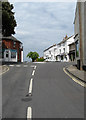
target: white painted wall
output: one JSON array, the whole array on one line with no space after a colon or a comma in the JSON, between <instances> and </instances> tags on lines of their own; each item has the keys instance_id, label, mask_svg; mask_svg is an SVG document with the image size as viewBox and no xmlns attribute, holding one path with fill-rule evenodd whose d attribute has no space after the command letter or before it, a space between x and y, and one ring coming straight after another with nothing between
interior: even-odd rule
<instances>
[{"instance_id":1,"label":"white painted wall","mask_svg":"<svg viewBox=\"0 0 86 120\"><path fill-rule=\"evenodd\" d=\"M69 52L69 44L73 43L74 41L74 36L73 36L67 40L65 44L65 49L66 49L65 53L67 54L67 61L69 61L69 54L68 56Z\"/></svg>"},{"instance_id":2,"label":"white painted wall","mask_svg":"<svg viewBox=\"0 0 86 120\"><path fill-rule=\"evenodd\" d=\"M21 51L21 62L23 62L23 51Z\"/></svg>"},{"instance_id":3,"label":"white painted wall","mask_svg":"<svg viewBox=\"0 0 86 120\"><path fill-rule=\"evenodd\" d=\"M45 59L45 61L56 61L56 56L57 56L57 61L68 62L69 61L69 55L68 55L69 54L69 44L73 43L74 42L74 36L73 36L63 43L61 43L60 45L58 44L56 46L54 46L44 52L44 59ZM61 60L61 55L65 54L66 55L66 58L65 57L63 57L63 60ZM64 49L65 49L65 52ZM66 58L68 58L66 59Z\"/></svg>"},{"instance_id":4,"label":"white painted wall","mask_svg":"<svg viewBox=\"0 0 86 120\"><path fill-rule=\"evenodd\" d=\"M44 52L44 57L45 61L56 61L57 50L57 46L58 45L54 46L49 49L45 51Z\"/></svg>"},{"instance_id":5,"label":"white painted wall","mask_svg":"<svg viewBox=\"0 0 86 120\"><path fill-rule=\"evenodd\" d=\"M68 56L69 52L69 44L73 43L74 41L74 36L73 36L66 41L64 43L58 44L58 52L57 57L58 55L57 59L58 57L58 61L68 62L69 60L69 54ZM65 54L67 58L67 60L64 56L63 59L62 61L61 59L61 55L62 55ZM65 52L64 50L65 48Z\"/></svg>"}]
</instances>

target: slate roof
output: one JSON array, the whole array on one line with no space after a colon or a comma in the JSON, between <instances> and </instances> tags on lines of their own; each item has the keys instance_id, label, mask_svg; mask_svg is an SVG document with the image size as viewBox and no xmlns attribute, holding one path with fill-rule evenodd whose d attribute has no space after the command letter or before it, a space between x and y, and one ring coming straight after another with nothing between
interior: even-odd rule
<instances>
[{"instance_id":1,"label":"slate roof","mask_svg":"<svg viewBox=\"0 0 86 120\"><path fill-rule=\"evenodd\" d=\"M6 36L8 37L2 36L1 32L0 34L0 40L8 40L17 41L21 43L22 43L22 42L18 40L13 36Z\"/></svg>"},{"instance_id":2,"label":"slate roof","mask_svg":"<svg viewBox=\"0 0 86 120\"><path fill-rule=\"evenodd\" d=\"M65 37L60 43L56 44L59 45L65 42L70 38L74 36L73 35L69 37L68 36L65 40Z\"/></svg>"},{"instance_id":3,"label":"slate roof","mask_svg":"<svg viewBox=\"0 0 86 120\"><path fill-rule=\"evenodd\" d=\"M53 45L48 48L44 50L44 52L55 46L57 46L55 45L57 44Z\"/></svg>"}]
</instances>

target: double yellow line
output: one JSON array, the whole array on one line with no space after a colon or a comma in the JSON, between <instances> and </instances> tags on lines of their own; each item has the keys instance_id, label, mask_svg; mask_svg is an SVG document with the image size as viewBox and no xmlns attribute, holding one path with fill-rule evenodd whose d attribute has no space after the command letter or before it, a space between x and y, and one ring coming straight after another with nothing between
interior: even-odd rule
<instances>
[{"instance_id":1,"label":"double yellow line","mask_svg":"<svg viewBox=\"0 0 86 120\"><path fill-rule=\"evenodd\" d=\"M86 87L86 83L84 83L84 82L77 79L73 76L67 72L65 68L63 68L63 71L71 78L73 78L71 79L80 85L84 87Z\"/></svg>"}]
</instances>

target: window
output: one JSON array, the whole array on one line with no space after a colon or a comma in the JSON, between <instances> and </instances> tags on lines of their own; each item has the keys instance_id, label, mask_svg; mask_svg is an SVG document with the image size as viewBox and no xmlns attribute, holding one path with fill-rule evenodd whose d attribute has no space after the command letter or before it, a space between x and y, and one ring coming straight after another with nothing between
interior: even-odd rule
<instances>
[{"instance_id":1,"label":"window","mask_svg":"<svg viewBox=\"0 0 86 120\"><path fill-rule=\"evenodd\" d=\"M63 52L65 53L65 48L63 48Z\"/></svg>"},{"instance_id":2,"label":"window","mask_svg":"<svg viewBox=\"0 0 86 120\"><path fill-rule=\"evenodd\" d=\"M13 44L13 47L16 47L16 42L14 40Z\"/></svg>"},{"instance_id":3,"label":"window","mask_svg":"<svg viewBox=\"0 0 86 120\"><path fill-rule=\"evenodd\" d=\"M49 51L49 54L51 54L51 51Z\"/></svg>"},{"instance_id":4,"label":"window","mask_svg":"<svg viewBox=\"0 0 86 120\"><path fill-rule=\"evenodd\" d=\"M16 52L12 51L11 54L11 58L16 58Z\"/></svg>"},{"instance_id":5,"label":"window","mask_svg":"<svg viewBox=\"0 0 86 120\"><path fill-rule=\"evenodd\" d=\"M54 48L54 52L55 51L58 49Z\"/></svg>"},{"instance_id":6,"label":"window","mask_svg":"<svg viewBox=\"0 0 86 120\"><path fill-rule=\"evenodd\" d=\"M76 57L79 57L79 41L77 41L76 44Z\"/></svg>"}]
</instances>

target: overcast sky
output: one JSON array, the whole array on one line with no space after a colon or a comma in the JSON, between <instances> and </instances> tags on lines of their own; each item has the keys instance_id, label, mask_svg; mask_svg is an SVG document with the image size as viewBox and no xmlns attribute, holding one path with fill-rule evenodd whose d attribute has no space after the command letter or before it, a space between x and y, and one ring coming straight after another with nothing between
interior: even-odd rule
<instances>
[{"instance_id":1,"label":"overcast sky","mask_svg":"<svg viewBox=\"0 0 86 120\"><path fill-rule=\"evenodd\" d=\"M22 2L15 2L14 4L15 18L17 22L17 26L15 30L16 32L15 37L21 41L22 41L24 48L24 60L28 60L26 58L27 53L31 51L35 51L39 53L40 56L43 56L43 50L49 47L54 44L56 44L61 41L66 34L69 36L73 35L74 33L74 27L73 23L75 15L75 9L76 7L75 2L64 2L66 3L60 2L62 3L58 2L26 2L28 3Z\"/></svg>"}]
</instances>

